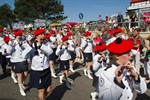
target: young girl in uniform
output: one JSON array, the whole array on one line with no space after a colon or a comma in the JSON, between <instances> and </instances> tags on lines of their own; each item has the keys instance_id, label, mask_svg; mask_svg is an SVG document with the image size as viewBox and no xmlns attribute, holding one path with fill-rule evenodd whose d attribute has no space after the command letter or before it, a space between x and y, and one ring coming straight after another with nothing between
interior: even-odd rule
<instances>
[{"instance_id":1,"label":"young girl in uniform","mask_svg":"<svg viewBox=\"0 0 150 100\"><path fill-rule=\"evenodd\" d=\"M90 35L91 37L91 32L87 32L85 33L86 39L87 40L83 40L82 44L81 42L81 47L83 52L84 58L86 64L86 68L83 70L85 77L86 75L89 79L93 79L93 78L90 73L91 73L92 61L93 56L92 55L94 44L93 40L92 42Z\"/></svg>"},{"instance_id":2,"label":"young girl in uniform","mask_svg":"<svg viewBox=\"0 0 150 100\"><path fill-rule=\"evenodd\" d=\"M11 48L10 51L12 55L11 54L11 59L10 59L13 64L15 73L16 73L19 87L20 88L20 92L22 96L26 96L26 93L24 91L25 87L24 87L23 83L25 80L27 76L28 72L27 56L31 50L32 49L27 42L26 42L22 40L22 35L23 31L21 30L17 30L14 32L15 38L14 43L13 43Z\"/></svg>"},{"instance_id":3,"label":"young girl in uniform","mask_svg":"<svg viewBox=\"0 0 150 100\"><path fill-rule=\"evenodd\" d=\"M101 42L102 43L97 44L95 47L95 51L97 52L95 56L93 58L93 86L95 87L95 91L91 93L92 100L96 100L96 99L98 96L98 76L101 71L102 70L107 67L106 64L108 59L106 55L106 44L105 44Z\"/></svg>"},{"instance_id":4,"label":"young girl in uniform","mask_svg":"<svg viewBox=\"0 0 150 100\"><path fill-rule=\"evenodd\" d=\"M56 66L54 66L56 62L56 54L55 54L57 46L57 40L56 33L53 29L50 33L51 36L49 38L51 45L50 45L53 50L53 53L49 56L50 62L50 64L51 74L53 78L57 78L54 68Z\"/></svg>"},{"instance_id":5,"label":"young girl in uniform","mask_svg":"<svg viewBox=\"0 0 150 100\"><path fill-rule=\"evenodd\" d=\"M10 48L11 43L10 38L9 36L5 36L4 39L4 44L2 46L2 55L6 56L7 65L12 68L10 68L11 72L11 78L13 79L14 83L17 83L16 75L14 71L13 70L13 66L10 60L11 56L9 46Z\"/></svg>"},{"instance_id":6,"label":"young girl in uniform","mask_svg":"<svg viewBox=\"0 0 150 100\"><path fill-rule=\"evenodd\" d=\"M38 94L39 100L45 100L45 96L49 93L50 93L51 89L51 74L49 64L49 55L53 53L53 52L49 45L43 42L45 30L43 29L39 29L34 32L35 38L34 42L33 43L33 48L31 52L32 56L31 57L32 61L31 65L30 80L30 87L33 87L38 89Z\"/></svg>"},{"instance_id":7,"label":"young girl in uniform","mask_svg":"<svg viewBox=\"0 0 150 100\"><path fill-rule=\"evenodd\" d=\"M65 78L65 83L67 88L70 89L71 89L71 85L68 78L69 70L69 61L71 58L71 56L68 49L68 44L67 39L68 41L68 36L67 35L62 37L62 42L63 40L62 44L61 44L57 47L56 54L57 55L60 57L60 69L64 71L62 75L60 77L60 83L63 83L63 78Z\"/></svg>"},{"instance_id":8,"label":"young girl in uniform","mask_svg":"<svg viewBox=\"0 0 150 100\"><path fill-rule=\"evenodd\" d=\"M74 73L75 72L73 68L75 58L76 58L75 48L76 48L75 40L73 40L72 32L69 32L67 33L68 37L68 49L70 53L71 57L71 58L69 62L69 66L70 64L69 69L70 71Z\"/></svg>"}]
</instances>

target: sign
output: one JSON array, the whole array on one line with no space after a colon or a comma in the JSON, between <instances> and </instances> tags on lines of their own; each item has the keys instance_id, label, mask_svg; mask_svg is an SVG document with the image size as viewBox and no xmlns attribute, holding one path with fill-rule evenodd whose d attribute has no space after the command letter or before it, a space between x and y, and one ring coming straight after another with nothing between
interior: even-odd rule
<instances>
[{"instance_id":1,"label":"sign","mask_svg":"<svg viewBox=\"0 0 150 100\"><path fill-rule=\"evenodd\" d=\"M83 17L83 13L80 13L79 16L79 17L82 21Z\"/></svg>"}]
</instances>

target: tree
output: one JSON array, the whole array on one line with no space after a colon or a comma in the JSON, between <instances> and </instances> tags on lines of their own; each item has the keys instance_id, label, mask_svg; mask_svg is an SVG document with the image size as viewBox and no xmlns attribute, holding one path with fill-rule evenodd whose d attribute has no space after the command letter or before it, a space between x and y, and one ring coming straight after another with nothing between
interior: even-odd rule
<instances>
[{"instance_id":1,"label":"tree","mask_svg":"<svg viewBox=\"0 0 150 100\"><path fill-rule=\"evenodd\" d=\"M11 29L12 28L12 24L11 26L13 20L15 20L15 16L13 12L14 11L10 9L12 8L7 4L2 4L4 5L0 6L0 25L4 27L5 26L9 25Z\"/></svg>"},{"instance_id":2,"label":"tree","mask_svg":"<svg viewBox=\"0 0 150 100\"><path fill-rule=\"evenodd\" d=\"M15 7L14 11L17 17L18 18L22 20L25 19L37 19L35 18L42 19L49 19L53 22L56 22L60 20L63 20L68 17L64 16L63 15L64 7L61 3L60 0L15 0Z\"/></svg>"}]
</instances>

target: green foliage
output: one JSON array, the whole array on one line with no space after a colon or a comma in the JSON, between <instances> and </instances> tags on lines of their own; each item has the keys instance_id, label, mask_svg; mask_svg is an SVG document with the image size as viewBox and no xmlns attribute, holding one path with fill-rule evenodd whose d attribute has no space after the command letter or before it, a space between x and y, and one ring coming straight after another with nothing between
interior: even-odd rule
<instances>
[{"instance_id":1,"label":"green foliage","mask_svg":"<svg viewBox=\"0 0 150 100\"><path fill-rule=\"evenodd\" d=\"M14 16L12 9L11 11L11 7L7 4L3 4L5 5L0 6L0 26L4 26L3 27L7 25L10 25L11 28L11 24L14 19L15 19L15 14Z\"/></svg>"},{"instance_id":2,"label":"green foliage","mask_svg":"<svg viewBox=\"0 0 150 100\"><path fill-rule=\"evenodd\" d=\"M18 18L22 20L25 19L49 19L53 22L56 22L60 20L63 20L68 17L64 16L63 15L64 7L59 0L15 0L15 7L14 11L17 17Z\"/></svg>"},{"instance_id":3,"label":"green foliage","mask_svg":"<svg viewBox=\"0 0 150 100\"><path fill-rule=\"evenodd\" d=\"M81 33L85 33L85 28L80 26L79 29L80 34Z\"/></svg>"}]
</instances>

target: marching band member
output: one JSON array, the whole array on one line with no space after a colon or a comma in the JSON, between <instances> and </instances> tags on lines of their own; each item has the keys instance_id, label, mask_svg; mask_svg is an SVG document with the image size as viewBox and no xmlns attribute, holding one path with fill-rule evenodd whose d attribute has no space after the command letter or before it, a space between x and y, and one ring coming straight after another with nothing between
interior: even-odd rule
<instances>
[{"instance_id":1,"label":"marching band member","mask_svg":"<svg viewBox=\"0 0 150 100\"><path fill-rule=\"evenodd\" d=\"M83 70L85 77L86 75L89 79L93 79L93 78L90 73L91 73L92 60L93 56L92 58L93 45L93 41L90 39L91 33L92 32L87 32L85 33L86 39L85 41L84 39L82 44L81 42L81 46L83 53L84 51L84 59L86 64L86 68Z\"/></svg>"},{"instance_id":2,"label":"marching band member","mask_svg":"<svg viewBox=\"0 0 150 100\"><path fill-rule=\"evenodd\" d=\"M54 68L54 64L56 63L56 54L55 54L57 46L57 39L55 31L52 30L50 33L50 35L51 35L49 39L50 39L51 47L53 49L53 53L49 56L50 62L50 64L51 74L53 78L57 78Z\"/></svg>"},{"instance_id":3,"label":"marching band member","mask_svg":"<svg viewBox=\"0 0 150 100\"><path fill-rule=\"evenodd\" d=\"M14 66L14 70L17 76L18 83L20 90L20 92L22 96L26 96L26 93L24 91L25 87L24 87L23 83L25 80L27 76L28 72L27 57L27 56L31 50L32 49L27 42L23 41L22 40L22 35L23 31L21 30L17 30L14 32L15 38L14 43L13 43L9 52L12 54L11 57L10 61L12 62Z\"/></svg>"},{"instance_id":4,"label":"marching band member","mask_svg":"<svg viewBox=\"0 0 150 100\"><path fill-rule=\"evenodd\" d=\"M13 66L10 60L11 56L11 54L9 52L9 48L11 44L10 37L9 36L5 36L4 39L4 45L2 45L2 55L4 55L6 57L7 65L11 67L10 69L11 71L11 78L13 79L14 83L17 83L16 75L14 71L13 70Z\"/></svg>"},{"instance_id":5,"label":"marching band member","mask_svg":"<svg viewBox=\"0 0 150 100\"><path fill-rule=\"evenodd\" d=\"M73 38L72 35L72 33L70 32L67 33L68 37L68 49L70 53L71 57L71 58L69 62L69 66L70 64L69 69L69 70L74 73L75 72L73 68L75 58L76 58L75 50L76 46L75 41L71 38Z\"/></svg>"},{"instance_id":6,"label":"marching band member","mask_svg":"<svg viewBox=\"0 0 150 100\"><path fill-rule=\"evenodd\" d=\"M71 89L71 84L70 84L68 76L69 72L69 61L71 58L70 52L69 52L68 48L68 44L67 39L68 41L68 36L67 35L62 37L62 42L63 40L62 44L61 44L57 47L56 54L57 55L60 57L60 70L61 70L65 71L62 73L64 74L60 76L60 83L63 83L63 78L65 78L66 87L69 89Z\"/></svg>"},{"instance_id":7,"label":"marching band member","mask_svg":"<svg viewBox=\"0 0 150 100\"><path fill-rule=\"evenodd\" d=\"M132 59L132 55L131 50L133 47L133 42L132 42L128 40L122 40L121 38L117 38L114 42L110 43L107 47L107 49L110 53L110 61L108 67L104 69L100 74L99 72L99 99L102 100L128 100L126 99L132 100L133 96L133 91L132 93L133 88L135 90L139 93L144 93L147 89L147 87L144 78L143 78L137 73L135 69L132 65L130 61Z\"/></svg>"},{"instance_id":8,"label":"marching band member","mask_svg":"<svg viewBox=\"0 0 150 100\"><path fill-rule=\"evenodd\" d=\"M30 81L30 87L33 87L38 89L38 94L39 100L45 100L45 96L49 93L50 93L51 89L51 75L49 63L49 54L50 56L53 52L49 45L50 44L47 44L43 42L45 30L43 29L39 29L34 32L35 38L34 42L33 43L33 47L32 45L33 49L31 51L32 56L31 57L31 64Z\"/></svg>"},{"instance_id":9,"label":"marching band member","mask_svg":"<svg viewBox=\"0 0 150 100\"><path fill-rule=\"evenodd\" d=\"M105 53L106 55L106 44L105 44L101 42L102 43L97 44L95 47L95 51L97 52L95 56L93 58L93 86L95 87L95 91L91 93L92 100L96 100L96 99L98 96L98 76L101 71L102 70L107 67L105 63L106 63L107 59Z\"/></svg>"},{"instance_id":10,"label":"marching band member","mask_svg":"<svg viewBox=\"0 0 150 100\"><path fill-rule=\"evenodd\" d=\"M3 28L0 28L0 62L3 72L3 74L6 74L6 64L7 66L6 58L3 54L2 56L2 46L4 42L3 41L4 36L3 32Z\"/></svg>"}]
</instances>

